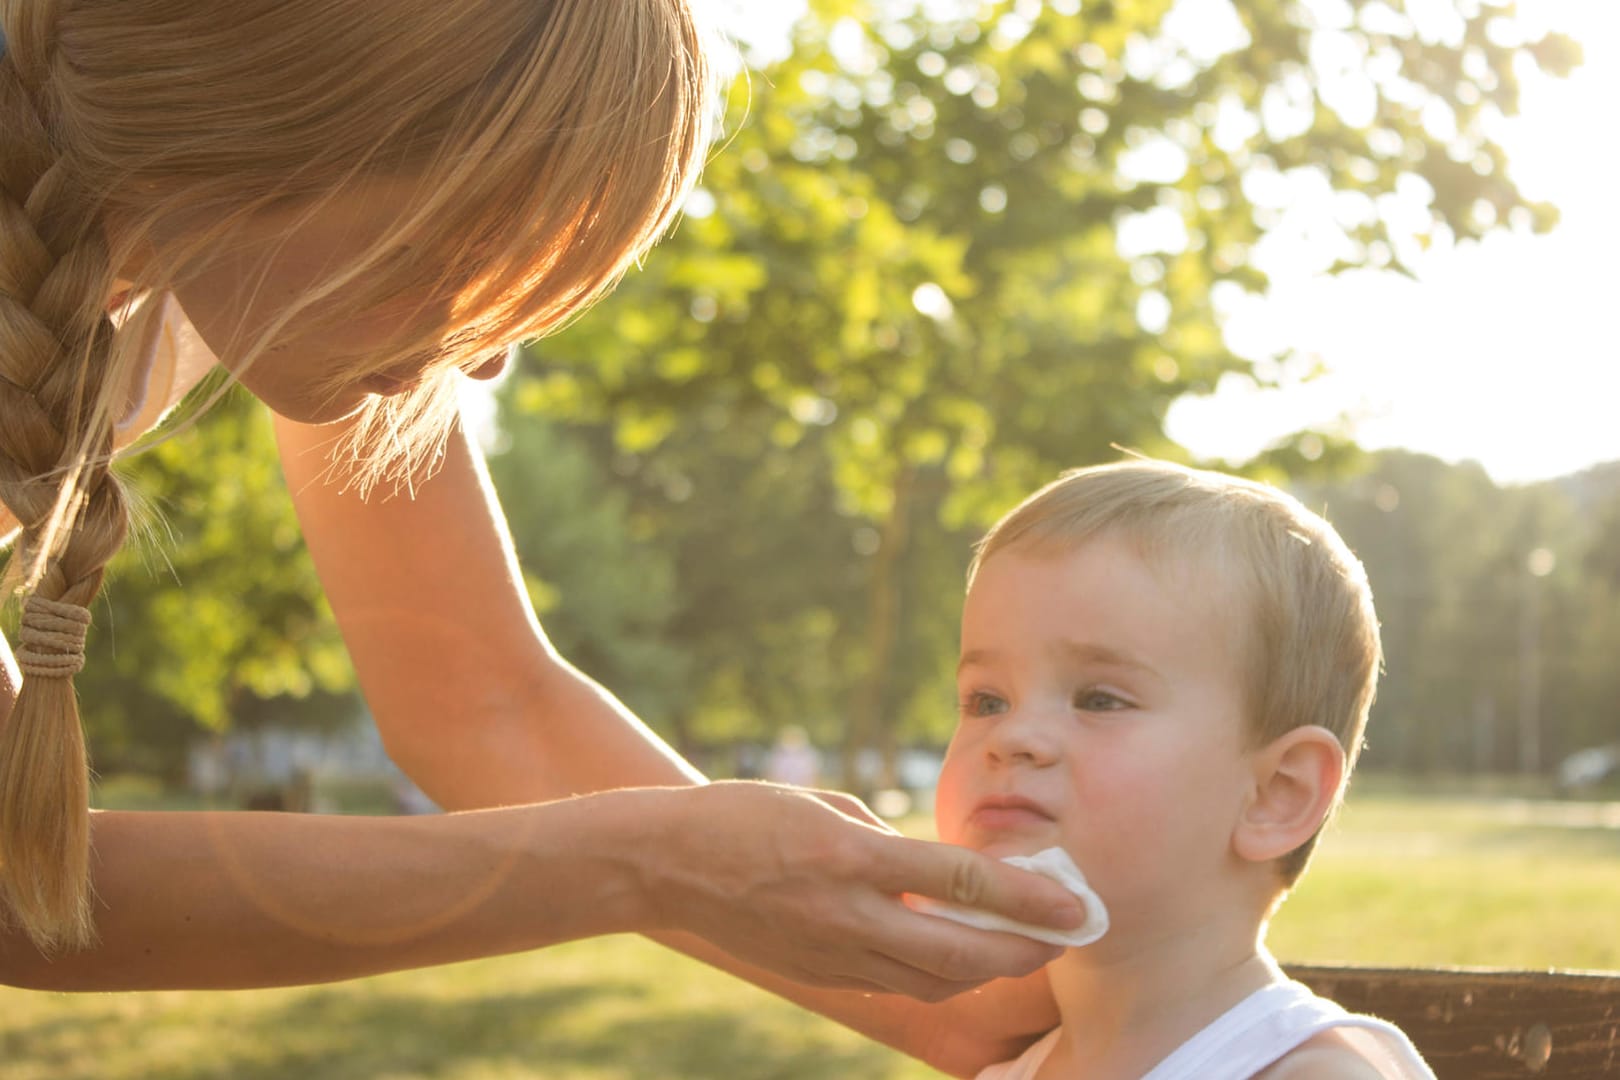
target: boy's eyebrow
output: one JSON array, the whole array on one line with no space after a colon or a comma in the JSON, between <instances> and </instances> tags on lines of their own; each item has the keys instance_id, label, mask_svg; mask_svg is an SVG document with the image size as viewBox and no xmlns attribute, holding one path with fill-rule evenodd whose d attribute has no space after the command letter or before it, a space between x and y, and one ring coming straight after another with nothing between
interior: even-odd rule
<instances>
[{"instance_id":1,"label":"boy's eyebrow","mask_svg":"<svg viewBox=\"0 0 1620 1080\"><path fill-rule=\"evenodd\" d=\"M1067 640L1060 643L1061 650L1071 660L1133 670L1157 678L1161 676L1155 668L1129 654L1101 643ZM957 669L958 673L970 665L990 663L1000 654L995 649L977 648L962 652Z\"/></svg>"},{"instance_id":2,"label":"boy's eyebrow","mask_svg":"<svg viewBox=\"0 0 1620 1080\"><path fill-rule=\"evenodd\" d=\"M994 650L986 649L974 649L965 651L961 654L957 668L958 673L970 665L987 663L997 655Z\"/></svg>"},{"instance_id":3,"label":"boy's eyebrow","mask_svg":"<svg viewBox=\"0 0 1620 1080\"><path fill-rule=\"evenodd\" d=\"M1159 678L1159 672L1149 664L1127 653L1099 643L1076 641L1062 641L1061 646L1064 652L1072 659L1114 667L1129 669Z\"/></svg>"}]
</instances>

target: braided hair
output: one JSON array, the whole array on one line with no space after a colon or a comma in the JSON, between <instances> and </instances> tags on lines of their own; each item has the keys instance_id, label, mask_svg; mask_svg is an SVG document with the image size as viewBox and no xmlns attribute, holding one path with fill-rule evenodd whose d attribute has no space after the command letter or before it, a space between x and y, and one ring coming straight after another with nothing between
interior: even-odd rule
<instances>
[{"instance_id":1,"label":"braided hair","mask_svg":"<svg viewBox=\"0 0 1620 1080\"><path fill-rule=\"evenodd\" d=\"M90 941L92 924L87 887L88 833L86 752L71 677L81 668L89 604L100 589L106 564L125 540L128 518L122 490L108 468L113 432L105 388L112 386L113 326L103 309L113 276L93 194L82 186L73 159L52 136L53 106L46 89L53 51L53 0L34 0L9 12L5 57L0 58L0 115L6 134L0 165L0 498L23 526L9 572L27 593L17 658L24 680L0 745L0 895L23 926L40 929L36 941L79 946Z\"/></svg>"}]
</instances>

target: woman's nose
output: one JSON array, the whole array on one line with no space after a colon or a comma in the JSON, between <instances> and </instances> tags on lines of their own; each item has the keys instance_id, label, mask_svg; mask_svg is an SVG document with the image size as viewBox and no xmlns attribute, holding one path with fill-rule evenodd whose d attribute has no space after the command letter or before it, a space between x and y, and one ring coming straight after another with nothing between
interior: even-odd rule
<instances>
[{"instance_id":1,"label":"woman's nose","mask_svg":"<svg viewBox=\"0 0 1620 1080\"><path fill-rule=\"evenodd\" d=\"M509 350L502 350L467 371L469 377L476 380L485 381L495 379L503 373L507 365L510 354Z\"/></svg>"}]
</instances>

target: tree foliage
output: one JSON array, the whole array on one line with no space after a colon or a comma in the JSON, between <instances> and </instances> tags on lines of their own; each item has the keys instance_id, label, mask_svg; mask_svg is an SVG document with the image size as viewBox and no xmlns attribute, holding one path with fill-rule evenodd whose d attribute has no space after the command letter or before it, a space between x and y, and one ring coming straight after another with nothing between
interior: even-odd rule
<instances>
[{"instance_id":1,"label":"tree foliage","mask_svg":"<svg viewBox=\"0 0 1620 1080\"><path fill-rule=\"evenodd\" d=\"M1381 620L1387 664L1370 729L1366 765L1422 772L1542 771L1581 747L1620 742L1620 685L1613 659L1620 647L1614 587L1591 567L1614 540L1604 535L1604 515L1620 504L1620 481L1599 482L1591 504L1576 498L1577 480L1500 488L1476 464L1450 465L1423 455L1390 450L1368 457L1364 470L1346 479L1301 489L1302 498L1325 511L1367 566Z\"/></svg>"},{"instance_id":2,"label":"tree foliage","mask_svg":"<svg viewBox=\"0 0 1620 1080\"><path fill-rule=\"evenodd\" d=\"M1555 213L1520 197L1484 127L1487 116L1516 108L1515 62L1526 55L1554 70L1574 59L1565 40L1517 41L1505 10L1461 1L1437 27L1386 3L1065 2L975 4L954 18L895 4L817 3L795 31L792 55L750 74L732 95L731 133L680 229L618 293L572 330L533 349L510 394L509 423L536 414L613 436L610 458L632 495L632 520L673 550L685 600L673 623L700 660L686 711L798 723L858 749L949 729L948 662L970 538L1003 508L1063 468L1111 457L1116 444L1179 457L1162 432L1168 404L1252 365L1229 350L1220 331L1221 298L1266 287L1255 252L1290 226L1299 193L1317 192L1322 268L1400 267L1413 245L1468 240L1497 227L1548 228ZM783 575L816 582L812 589L776 587Z\"/></svg>"}]
</instances>

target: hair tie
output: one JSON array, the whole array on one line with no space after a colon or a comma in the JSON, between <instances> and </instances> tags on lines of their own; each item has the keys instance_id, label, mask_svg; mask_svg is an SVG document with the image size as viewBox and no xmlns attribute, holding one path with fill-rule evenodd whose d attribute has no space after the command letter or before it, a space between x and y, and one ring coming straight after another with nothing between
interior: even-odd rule
<instances>
[{"instance_id":1,"label":"hair tie","mask_svg":"<svg viewBox=\"0 0 1620 1080\"><path fill-rule=\"evenodd\" d=\"M25 600L16 659L24 678L69 679L85 666L84 650L87 631L91 621L91 611L79 605L46 599L36 594Z\"/></svg>"}]
</instances>

